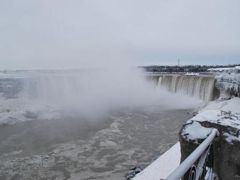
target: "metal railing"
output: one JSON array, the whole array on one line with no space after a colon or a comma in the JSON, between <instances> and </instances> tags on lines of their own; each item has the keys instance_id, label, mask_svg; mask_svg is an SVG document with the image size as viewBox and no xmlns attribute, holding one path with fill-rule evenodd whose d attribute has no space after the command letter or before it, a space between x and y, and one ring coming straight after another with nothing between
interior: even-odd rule
<instances>
[{"instance_id":1,"label":"metal railing","mask_svg":"<svg viewBox=\"0 0 240 180\"><path fill-rule=\"evenodd\" d=\"M186 179L193 180L198 180L202 175L206 162L207 156L208 158L211 154L212 153L211 146L213 139L218 135L218 131L217 129L213 129L207 138L190 154L180 165L177 169L176 169L168 176L166 180L179 180L184 177L188 172L188 178ZM208 179L214 179L217 177L213 177L212 169L209 169L210 174L208 174ZM196 166L195 163L198 162L198 163Z\"/></svg>"}]
</instances>

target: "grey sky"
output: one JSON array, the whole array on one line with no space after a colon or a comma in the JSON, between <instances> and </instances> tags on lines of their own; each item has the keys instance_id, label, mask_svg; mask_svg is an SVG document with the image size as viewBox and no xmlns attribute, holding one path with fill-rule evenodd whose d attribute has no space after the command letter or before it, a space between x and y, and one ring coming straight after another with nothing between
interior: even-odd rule
<instances>
[{"instance_id":1,"label":"grey sky","mask_svg":"<svg viewBox=\"0 0 240 180\"><path fill-rule=\"evenodd\" d=\"M0 0L0 69L5 68L79 68L88 66L132 64L136 65L149 64L176 64L178 57L183 64L217 64L240 63L240 0Z\"/></svg>"}]
</instances>

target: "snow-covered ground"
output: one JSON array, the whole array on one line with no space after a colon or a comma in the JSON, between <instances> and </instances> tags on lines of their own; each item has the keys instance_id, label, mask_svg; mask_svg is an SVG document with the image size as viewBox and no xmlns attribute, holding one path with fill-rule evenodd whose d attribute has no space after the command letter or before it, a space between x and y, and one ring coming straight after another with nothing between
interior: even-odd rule
<instances>
[{"instance_id":1,"label":"snow-covered ground","mask_svg":"<svg viewBox=\"0 0 240 180\"><path fill-rule=\"evenodd\" d=\"M240 66L236 66L234 67L217 68L209 68L208 71L213 72L231 72L235 71L235 72L239 70L240 70Z\"/></svg>"},{"instance_id":2,"label":"snow-covered ground","mask_svg":"<svg viewBox=\"0 0 240 180\"><path fill-rule=\"evenodd\" d=\"M180 143L178 142L156 160L152 163L146 168L143 171L136 175L136 177L132 180L157 180L166 179L169 174L176 168L179 166L180 162L181 155L180 150Z\"/></svg>"},{"instance_id":3,"label":"snow-covered ground","mask_svg":"<svg viewBox=\"0 0 240 180\"><path fill-rule=\"evenodd\" d=\"M188 123L192 123L192 125L191 126L187 126L182 132L182 134L189 134L185 137L190 140L201 139L207 137L210 132L210 129L201 126L200 123L206 121L227 127L231 127L233 128L240 129L240 98L236 97L229 100L219 100L211 102L204 108L194 117L187 122ZM228 139L232 139L240 141L240 137L229 137L232 135L228 135Z\"/></svg>"}]
</instances>

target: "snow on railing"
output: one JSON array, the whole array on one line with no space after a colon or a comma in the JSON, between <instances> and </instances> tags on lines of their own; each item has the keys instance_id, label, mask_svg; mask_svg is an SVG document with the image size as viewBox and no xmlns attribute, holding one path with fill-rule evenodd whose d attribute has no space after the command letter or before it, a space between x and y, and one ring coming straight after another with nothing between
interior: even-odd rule
<instances>
[{"instance_id":1,"label":"snow on railing","mask_svg":"<svg viewBox=\"0 0 240 180\"><path fill-rule=\"evenodd\" d=\"M211 149L212 142L215 137L219 134L217 129L213 129L209 135L193 152L180 164L178 168L173 171L167 178L166 180L179 180L183 178L187 174L189 180L197 180L202 176L205 164L206 164L207 157L210 157L210 159L213 155L213 153ZM216 179L216 178L212 172L212 167L209 167L208 175L209 176L204 179ZM198 160L198 164L196 166L195 164ZM211 160L213 161L213 157Z\"/></svg>"}]
</instances>

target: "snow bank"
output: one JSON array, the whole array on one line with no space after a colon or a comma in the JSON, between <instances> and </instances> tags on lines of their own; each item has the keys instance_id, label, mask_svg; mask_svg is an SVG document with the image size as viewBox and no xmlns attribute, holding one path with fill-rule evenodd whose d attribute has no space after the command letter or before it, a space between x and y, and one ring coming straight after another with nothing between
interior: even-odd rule
<instances>
[{"instance_id":1,"label":"snow bank","mask_svg":"<svg viewBox=\"0 0 240 180\"><path fill-rule=\"evenodd\" d=\"M216 101L212 102L207 106L199 112L199 114L192 118L192 120L200 122L207 121L225 126L228 126L240 129L240 98L233 98L229 100L220 101Z\"/></svg>"},{"instance_id":2,"label":"snow bank","mask_svg":"<svg viewBox=\"0 0 240 180\"><path fill-rule=\"evenodd\" d=\"M194 141L198 139L203 139L207 138L207 137L211 132L211 128L205 128L201 126L201 124L195 121L192 121L190 126L185 127L182 132L182 136L186 137L184 138L189 141L189 140ZM197 141L196 142L197 144Z\"/></svg>"},{"instance_id":3,"label":"snow bank","mask_svg":"<svg viewBox=\"0 0 240 180\"><path fill-rule=\"evenodd\" d=\"M166 152L141 172L138 174L136 176L133 180L155 180L166 179L169 174L175 169L179 166L180 162L181 155L180 150L180 143L178 142Z\"/></svg>"},{"instance_id":4,"label":"snow bank","mask_svg":"<svg viewBox=\"0 0 240 180\"><path fill-rule=\"evenodd\" d=\"M188 121L186 126L182 129L181 135L185 137L188 141L189 140L203 139L207 137L211 130L211 128L207 128L203 127L200 123L204 122L208 122L226 127L231 127L235 129L239 129L240 131L240 98L235 97L229 100L220 100L212 102L211 102L204 108L194 117ZM231 135L229 134L227 135L226 136L226 140L230 142L234 139L236 142L236 140L240 141L240 138L235 136L234 137L230 137Z\"/></svg>"},{"instance_id":5,"label":"snow bank","mask_svg":"<svg viewBox=\"0 0 240 180\"><path fill-rule=\"evenodd\" d=\"M233 67L229 67L215 68L209 68L208 71L211 72L222 72L231 73L233 72L238 73L236 72L240 73L239 72L238 70L240 69L240 66L237 66Z\"/></svg>"}]
</instances>

